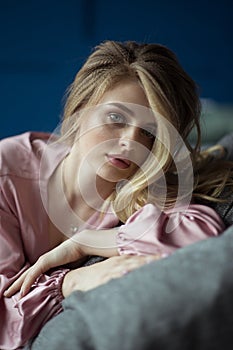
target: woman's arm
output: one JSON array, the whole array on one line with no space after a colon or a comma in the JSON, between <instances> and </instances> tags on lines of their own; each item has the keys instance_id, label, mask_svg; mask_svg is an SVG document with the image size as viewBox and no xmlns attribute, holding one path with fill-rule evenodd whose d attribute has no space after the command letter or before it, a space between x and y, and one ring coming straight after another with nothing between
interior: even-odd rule
<instances>
[{"instance_id":1,"label":"woman's arm","mask_svg":"<svg viewBox=\"0 0 233 350\"><path fill-rule=\"evenodd\" d=\"M44 255L9 288L5 295L12 295L21 288L21 294L24 295L29 291L32 284L38 276L51 268L77 260L86 255L100 255L106 257L116 256L120 254L141 255L154 255L161 257L168 255L177 249L212 236L216 236L224 230L224 226L218 214L211 208L201 205L192 204L184 211L163 213L154 205L148 204L134 214L127 220L126 224L114 229L98 230L84 230L66 241L54 249ZM168 223L172 231L167 231Z\"/></svg>"},{"instance_id":2,"label":"woman's arm","mask_svg":"<svg viewBox=\"0 0 233 350\"><path fill-rule=\"evenodd\" d=\"M76 261L88 255L97 255L105 257L109 257L119 255L116 244L117 228L112 228L114 229L98 230L99 231L86 229L76 234L72 237L50 251L42 255L33 266L29 267L4 293L4 296L9 297L13 295L20 290L20 296L22 297L26 295L37 278L45 272L55 267Z\"/></svg>"},{"instance_id":3,"label":"woman's arm","mask_svg":"<svg viewBox=\"0 0 233 350\"><path fill-rule=\"evenodd\" d=\"M20 299L18 292L10 298L6 298L3 294L5 289L27 269L31 266L25 254L24 245L22 239L20 226L17 218L9 207L8 202L4 197L4 193L0 190L0 313L1 317L0 338L0 349L15 349L25 344L27 340L37 334L43 324L55 315L62 311L62 307L61 303L63 299L62 290L61 292L63 278L68 269L58 269L39 278L28 295Z\"/></svg>"},{"instance_id":4,"label":"woman's arm","mask_svg":"<svg viewBox=\"0 0 233 350\"><path fill-rule=\"evenodd\" d=\"M180 208L178 212L172 210L165 212L161 212L155 205L147 204L142 209L135 213L127 220L126 224L119 227L117 238L118 249L120 254L159 254L163 255L170 254L176 250L191 244L208 238L217 236L224 231L225 226L219 215L211 208L207 206L196 204L192 204L187 208Z\"/></svg>"}]
</instances>

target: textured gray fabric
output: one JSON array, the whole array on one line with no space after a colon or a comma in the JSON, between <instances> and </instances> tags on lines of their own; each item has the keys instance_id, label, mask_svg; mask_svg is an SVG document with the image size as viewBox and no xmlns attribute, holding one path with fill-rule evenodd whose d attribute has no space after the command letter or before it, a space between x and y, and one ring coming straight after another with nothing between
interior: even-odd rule
<instances>
[{"instance_id":1,"label":"textured gray fabric","mask_svg":"<svg viewBox=\"0 0 233 350\"><path fill-rule=\"evenodd\" d=\"M222 218L226 225L229 226L233 224L233 194L231 190L230 191L230 198L229 202L225 203L218 203L212 206L219 214ZM231 161L233 161L233 133L230 133L225 136L218 141L218 144L222 145L225 149L226 151L226 155L225 159ZM226 189L225 193L222 195L226 195L227 190L229 195L229 190Z\"/></svg>"},{"instance_id":2,"label":"textured gray fabric","mask_svg":"<svg viewBox=\"0 0 233 350\"><path fill-rule=\"evenodd\" d=\"M207 205L213 208L220 216L224 222L227 228L228 227L232 225L233 225L233 192L232 192L224 191L222 195L223 197L226 193L227 192L228 194L228 201L223 203L216 203L210 202L206 203L200 202Z\"/></svg>"},{"instance_id":3,"label":"textured gray fabric","mask_svg":"<svg viewBox=\"0 0 233 350\"><path fill-rule=\"evenodd\" d=\"M233 226L221 236L206 240L177 251L171 257L144 266L120 279L114 280L107 284L85 293L75 292L63 302L65 311L47 323L33 343L32 350L46 349L53 350L57 349L98 350L190 350L207 350L232 349L233 339L233 280L232 276L233 266Z\"/></svg>"}]
</instances>

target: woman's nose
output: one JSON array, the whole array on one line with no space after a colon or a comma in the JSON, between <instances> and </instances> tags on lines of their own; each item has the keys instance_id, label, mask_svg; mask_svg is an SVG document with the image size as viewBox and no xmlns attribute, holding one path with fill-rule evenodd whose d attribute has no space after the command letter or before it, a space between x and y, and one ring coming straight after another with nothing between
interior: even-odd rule
<instances>
[{"instance_id":1,"label":"woman's nose","mask_svg":"<svg viewBox=\"0 0 233 350\"><path fill-rule=\"evenodd\" d=\"M138 127L132 126L128 126L122 130L122 132L119 141L120 146L125 148L128 150L133 149L135 145L135 142L139 142L140 130Z\"/></svg>"}]
</instances>

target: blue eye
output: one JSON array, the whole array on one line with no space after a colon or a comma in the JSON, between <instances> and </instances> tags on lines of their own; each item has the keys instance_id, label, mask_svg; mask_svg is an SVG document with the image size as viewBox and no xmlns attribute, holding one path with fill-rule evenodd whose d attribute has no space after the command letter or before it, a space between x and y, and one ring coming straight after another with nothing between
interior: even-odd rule
<instances>
[{"instance_id":1,"label":"blue eye","mask_svg":"<svg viewBox=\"0 0 233 350\"><path fill-rule=\"evenodd\" d=\"M108 115L108 119L111 123L124 124L126 123L125 117L120 114L116 113L109 113Z\"/></svg>"}]
</instances>

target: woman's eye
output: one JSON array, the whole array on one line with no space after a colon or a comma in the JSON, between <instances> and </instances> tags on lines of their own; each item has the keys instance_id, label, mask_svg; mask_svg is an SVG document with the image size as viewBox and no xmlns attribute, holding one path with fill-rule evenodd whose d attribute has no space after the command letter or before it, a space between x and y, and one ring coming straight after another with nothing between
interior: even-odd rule
<instances>
[{"instance_id":1,"label":"woman's eye","mask_svg":"<svg viewBox=\"0 0 233 350\"><path fill-rule=\"evenodd\" d=\"M126 123L125 117L119 114L115 113L109 113L108 115L108 119L111 123L124 124Z\"/></svg>"},{"instance_id":2,"label":"woman's eye","mask_svg":"<svg viewBox=\"0 0 233 350\"><path fill-rule=\"evenodd\" d=\"M154 139L155 137L155 130L151 130L143 129L141 131L143 135L151 139Z\"/></svg>"}]
</instances>

